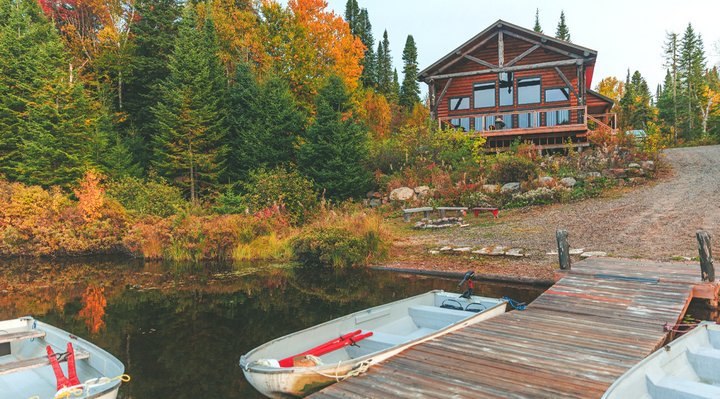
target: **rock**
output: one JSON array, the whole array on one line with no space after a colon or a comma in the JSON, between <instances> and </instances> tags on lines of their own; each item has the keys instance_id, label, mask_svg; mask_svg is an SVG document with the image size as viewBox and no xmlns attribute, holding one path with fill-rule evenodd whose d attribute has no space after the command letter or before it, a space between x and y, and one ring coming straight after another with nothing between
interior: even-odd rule
<instances>
[{"instance_id":1,"label":"rock","mask_svg":"<svg viewBox=\"0 0 720 399\"><path fill-rule=\"evenodd\" d=\"M382 203L381 199L377 198L371 198L369 202L369 206L374 208L377 207L378 207L383 204Z\"/></svg>"},{"instance_id":2,"label":"rock","mask_svg":"<svg viewBox=\"0 0 720 399\"><path fill-rule=\"evenodd\" d=\"M444 252L453 250L452 249L452 247L448 246L441 247L439 251Z\"/></svg>"},{"instance_id":3,"label":"rock","mask_svg":"<svg viewBox=\"0 0 720 399\"><path fill-rule=\"evenodd\" d=\"M538 182L541 187L542 186L547 187L552 186L555 184L555 180L553 177L549 176L543 176L538 179Z\"/></svg>"},{"instance_id":4,"label":"rock","mask_svg":"<svg viewBox=\"0 0 720 399\"><path fill-rule=\"evenodd\" d=\"M492 184L486 184L482 185L482 191L488 193L496 193L498 190L498 185Z\"/></svg>"},{"instance_id":5,"label":"rock","mask_svg":"<svg viewBox=\"0 0 720 399\"><path fill-rule=\"evenodd\" d=\"M587 252L583 252L581 255L582 258L599 257L603 257L607 256L607 253L606 252L598 251L591 251Z\"/></svg>"},{"instance_id":6,"label":"rock","mask_svg":"<svg viewBox=\"0 0 720 399\"><path fill-rule=\"evenodd\" d=\"M508 248L503 246L495 246L488 254L488 255L495 256L504 255Z\"/></svg>"},{"instance_id":7,"label":"rock","mask_svg":"<svg viewBox=\"0 0 720 399\"><path fill-rule=\"evenodd\" d=\"M520 183L518 182L509 182L511 183L507 183L502 186L501 191L503 193L507 193L516 192L520 191Z\"/></svg>"},{"instance_id":8,"label":"rock","mask_svg":"<svg viewBox=\"0 0 720 399\"><path fill-rule=\"evenodd\" d=\"M440 254L440 251L435 250L431 250L430 249L429 254L433 255L437 255Z\"/></svg>"},{"instance_id":9,"label":"rock","mask_svg":"<svg viewBox=\"0 0 720 399\"><path fill-rule=\"evenodd\" d=\"M419 198L424 198L428 196L430 192L430 188L427 186L419 186L414 188L415 195L416 193L418 197Z\"/></svg>"},{"instance_id":10,"label":"rock","mask_svg":"<svg viewBox=\"0 0 720 399\"><path fill-rule=\"evenodd\" d=\"M654 161L643 161L641 164L642 169L649 171L653 171L655 170L655 166Z\"/></svg>"},{"instance_id":11,"label":"rock","mask_svg":"<svg viewBox=\"0 0 720 399\"><path fill-rule=\"evenodd\" d=\"M473 251L471 252L475 254L488 255L492 251L492 247L485 247L478 250Z\"/></svg>"},{"instance_id":12,"label":"rock","mask_svg":"<svg viewBox=\"0 0 720 399\"><path fill-rule=\"evenodd\" d=\"M390 196L390 200L397 201L406 201L412 199L415 195L415 191L408 187L401 187L391 191Z\"/></svg>"},{"instance_id":13,"label":"rock","mask_svg":"<svg viewBox=\"0 0 720 399\"><path fill-rule=\"evenodd\" d=\"M525 251L521 248L513 248L505 252L506 257L507 256L522 257L524 256L523 252Z\"/></svg>"},{"instance_id":14,"label":"rock","mask_svg":"<svg viewBox=\"0 0 720 399\"><path fill-rule=\"evenodd\" d=\"M583 248L575 249L571 248L569 251L569 254L572 255L579 255L583 253L584 251L584 249Z\"/></svg>"},{"instance_id":15,"label":"rock","mask_svg":"<svg viewBox=\"0 0 720 399\"><path fill-rule=\"evenodd\" d=\"M473 249L469 247L459 247L461 248L456 248L452 250L455 252L469 252Z\"/></svg>"},{"instance_id":16,"label":"rock","mask_svg":"<svg viewBox=\"0 0 720 399\"><path fill-rule=\"evenodd\" d=\"M585 175L585 177L589 179L593 179L602 177L602 174L599 172L587 172Z\"/></svg>"},{"instance_id":17,"label":"rock","mask_svg":"<svg viewBox=\"0 0 720 399\"><path fill-rule=\"evenodd\" d=\"M462 228L464 227L468 227L471 225L469 224L461 224L458 226Z\"/></svg>"},{"instance_id":18,"label":"rock","mask_svg":"<svg viewBox=\"0 0 720 399\"><path fill-rule=\"evenodd\" d=\"M630 163L628 166L628 168L633 169L640 169L641 167L641 165L637 163Z\"/></svg>"},{"instance_id":19,"label":"rock","mask_svg":"<svg viewBox=\"0 0 720 399\"><path fill-rule=\"evenodd\" d=\"M424 228L426 225L427 224L421 221L415 223L414 228Z\"/></svg>"},{"instance_id":20,"label":"rock","mask_svg":"<svg viewBox=\"0 0 720 399\"><path fill-rule=\"evenodd\" d=\"M566 177L562 179L561 178L560 183L564 186L570 188L574 187L577 183L576 179L575 179L571 177Z\"/></svg>"}]
</instances>

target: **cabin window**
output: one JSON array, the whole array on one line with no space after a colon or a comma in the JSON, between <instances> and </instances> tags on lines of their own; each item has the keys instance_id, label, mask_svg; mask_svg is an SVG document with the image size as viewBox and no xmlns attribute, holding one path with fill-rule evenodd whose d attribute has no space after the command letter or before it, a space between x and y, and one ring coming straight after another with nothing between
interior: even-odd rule
<instances>
[{"instance_id":1,"label":"cabin window","mask_svg":"<svg viewBox=\"0 0 720 399\"><path fill-rule=\"evenodd\" d=\"M570 123L570 110L560 110L558 111L554 111L546 112L546 126L552 126L568 124Z\"/></svg>"},{"instance_id":2,"label":"cabin window","mask_svg":"<svg viewBox=\"0 0 720 399\"><path fill-rule=\"evenodd\" d=\"M518 79L517 88L518 104L529 104L540 103L541 84L541 80L538 76L537 78L532 78Z\"/></svg>"},{"instance_id":3,"label":"cabin window","mask_svg":"<svg viewBox=\"0 0 720 399\"><path fill-rule=\"evenodd\" d=\"M512 82L506 82L500 81L499 88L499 106L512 106L514 102L513 93L514 90Z\"/></svg>"},{"instance_id":4,"label":"cabin window","mask_svg":"<svg viewBox=\"0 0 720 399\"><path fill-rule=\"evenodd\" d=\"M539 114L534 112L529 112L525 113L518 113L518 128L533 128L538 126L538 118Z\"/></svg>"},{"instance_id":5,"label":"cabin window","mask_svg":"<svg viewBox=\"0 0 720 399\"><path fill-rule=\"evenodd\" d=\"M461 128L462 129L466 132L470 131L470 118L455 118L450 120L450 123L457 128Z\"/></svg>"},{"instance_id":6,"label":"cabin window","mask_svg":"<svg viewBox=\"0 0 720 399\"><path fill-rule=\"evenodd\" d=\"M554 88L545 90L545 102L557 102L568 101L570 100L569 91L567 88Z\"/></svg>"},{"instance_id":7,"label":"cabin window","mask_svg":"<svg viewBox=\"0 0 720 399\"><path fill-rule=\"evenodd\" d=\"M496 103L495 100L495 82L489 82L487 83L478 83L474 85L474 107L479 108L494 107Z\"/></svg>"},{"instance_id":8,"label":"cabin window","mask_svg":"<svg viewBox=\"0 0 720 399\"><path fill-rule=\"evenodd\" d=\"M449 99L449 110L452 111L463 110L470 109L470 98L468 97L460 97L458 98L453 98Z\"/></svg>"},{"instance_id":9,"label":"cabin window","mask_svg":"<svg viewBox=\"0 0 720 399\"><path fill-rule=\"evenodd\" d=\"M475 118L475 130L482 131L494 130L501 129L513 129L513 119L512 115L495 116L487 115L489 116L479 117ZM502 123L499 122L502 120Z\"/></svg>"}]
</instances>

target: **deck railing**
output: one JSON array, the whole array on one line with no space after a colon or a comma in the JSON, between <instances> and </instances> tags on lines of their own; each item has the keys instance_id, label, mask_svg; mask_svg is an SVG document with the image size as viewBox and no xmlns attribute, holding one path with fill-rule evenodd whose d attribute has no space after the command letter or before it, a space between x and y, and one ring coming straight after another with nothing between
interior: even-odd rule
<instances>
[{"instance_id":1,"label":"deck railing","mask_svg":"<svg viewBox=\"0 0 720 399\"><path fill-rule=\"evenodd\" d=\"M567 126L587 126L587 106L572 106L568 107L525 109L501 112L469 114L438 118L439 125L448 124L461 128L468 132L476 132L495 135L507 133L511 135L513 130L530 130L534 129L545 130L549 128Z\"/></svg>"}]
</instances>

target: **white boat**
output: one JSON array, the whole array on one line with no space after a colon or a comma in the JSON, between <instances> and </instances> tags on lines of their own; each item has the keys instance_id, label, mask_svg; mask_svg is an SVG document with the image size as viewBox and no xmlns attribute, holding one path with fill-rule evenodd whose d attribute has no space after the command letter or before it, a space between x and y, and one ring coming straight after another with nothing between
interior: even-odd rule
<instances>
[{"instance_id":1,"label":"white boat","mask_svg":"<svg viewBox=\"0 0 720 399\"><path fill-rule=\"evenodd\" d=\"M36 320L31 317L24 317L19 319L0 321L0 397L4 399L52 399L56 398L89 399L116 399L122 381L130 380L124 373L124 365L115 357L93 344L65 331Z\"/></svg>"},{"instance_id":2,"label":"white boat","mask_svg":"<svg viewBox=\"0 0 720 399\"><path fill-rule=\"evenodd\" d=\"M239 360L247 380L261 393L270 398L303 397L333 383L364 372L368 368L393 356L412 346L504 313L506 309L506 300L467 295L465 299L458 294L435 290L427 293L361 311L273 340L250 351ZM319 348L316 356L306 356L306 351Z\"/></svg>"},{"instance_id":3,"label":"white boat","mask_svg":"<svg viewBox=\"0 0 720 399\"><path fill-rule=\"evenodd\" d=\"M604 399L703 399L720 399L720 325L705 321L689 332L655 352L636 365L615 381L602 397Z\"/></svg>"}]
</instances>

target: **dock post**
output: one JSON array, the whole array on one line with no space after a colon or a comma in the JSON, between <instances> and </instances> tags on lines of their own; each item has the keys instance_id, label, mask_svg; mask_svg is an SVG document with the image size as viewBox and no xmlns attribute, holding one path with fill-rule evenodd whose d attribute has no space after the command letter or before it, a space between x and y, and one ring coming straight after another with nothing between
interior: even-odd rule
<instances>
[{"instance_id":1,"label":"dock post","mask_svg":"<svg viewBox=\"0 0 720 399\"><path fill-rule=\"evenodd\" d=\"M568 233L566 230L556 230L556 236L558 248L558 252L560 267L560 269L565 270L571 270L571 261L569 252Z\"/></svg>"},{"instance_id":2,"label":"dock post","mask_svg":"<svg viewBox=\"0 0 720 399\"><path fill-rule=\"evenodd\" d=\"M714 268L711 247L711 236L705 231L699 229L696 233L698 244L701 272L702 281L714 282Z\"/></svg>"}]
</instances>

